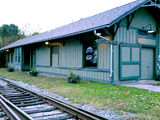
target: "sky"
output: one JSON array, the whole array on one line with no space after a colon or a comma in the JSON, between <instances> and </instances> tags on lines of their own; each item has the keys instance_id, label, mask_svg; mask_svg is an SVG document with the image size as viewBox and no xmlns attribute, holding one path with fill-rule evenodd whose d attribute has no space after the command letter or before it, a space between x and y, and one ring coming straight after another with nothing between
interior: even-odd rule
<instances>
[{"instance_id":1,"label":"sky","mask_svg":"<svg viewBox=\"0 0 160 120\"><path fill-rule=\"evenodd\" d=\"M51 30L56 28L79 20L85 18L95 15L113 8L129 3L136 0L0 0L0 16L1 14L0 21L0 27L4 24L13 24L18 25L19 28L22 29L27 32L33 32L35 31L40 33L43 32Z\"/></svg>"}]
</instances>

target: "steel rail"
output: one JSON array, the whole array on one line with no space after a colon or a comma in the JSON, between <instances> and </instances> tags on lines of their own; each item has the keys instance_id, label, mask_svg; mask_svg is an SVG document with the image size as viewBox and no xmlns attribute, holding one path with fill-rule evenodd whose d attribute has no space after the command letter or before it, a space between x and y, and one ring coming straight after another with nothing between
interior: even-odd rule
<instances>
[{"instance_id":1,"label":"steel rail","mask_svg":"<svg viewBox=\"0 0 160 120\"><path fill-rule=\"evenodd\" d=\"M1 78L3 80L9 83L9 84L14 86L20 89L22 89L31 93L38 96L43 98L43 99L49 103L54 105L64 111L69 113L75 117L76 118L80 118L84 120L107 120L107 119L94 113L84 110L80 108L75 107L75 106L70 105L55 98L42 94L36 91L25 88L12 82L7 79Z\"/></svg>"},{"instance_id":2,"label":"steel rail","mask_svg":"<svg viewBox=\"0 0 160 120\"><path fill-rule=\"evenodd\" d=\"M2 110L4 111L11 120L21 120L19 117L8 105L0 98L0 102ZM1 98L1 94L0 96Z\"/></svg>"},{"instance_id":3,"label":"steel rail","mask_svg":"<svg viewBox=\"0 0 160 120\"><path fill-rule=\"evenodd\" d=\"M8 100L2 96L1 94L0 97L15 112L15 114L17 114L20 117L20 119L18 119L18 120L34 120L32 117L29 116L28 114L27 114ZM16 118L15 120L17 120ZM13 119L14 120L14 119Z\"/></svg>"}]
</instances>

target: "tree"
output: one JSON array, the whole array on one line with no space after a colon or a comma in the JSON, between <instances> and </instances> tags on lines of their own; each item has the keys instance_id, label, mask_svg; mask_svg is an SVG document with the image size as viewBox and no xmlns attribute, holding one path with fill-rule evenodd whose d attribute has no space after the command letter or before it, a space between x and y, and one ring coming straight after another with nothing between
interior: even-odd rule
<instances>
[{"instance_id":1,"label":"tree","mask_svg":"<svg viewBox=\"0 0 160 120\"><path fill-rule=\"evenodd\" d=\"M35 32L31 35L33 36L39 34L39 32Z\"/></svg>"},{"instance_id":2,"label":"tree","mask_svg":"<svg viewBox=\"0 0 160 120\"><path fill-rule=\"evenodd\" d=\"M27 23L29 24L27 24L21 29L17 28L19 27L13 24L9 24L11 25L4 24L1 28L0 26L0 48L1 46L3 47L20 39L26 38L27 36L31 36L39 34L40 28L38 25L34 26L34 25Z\"/></svg>"},{"instance_id":3,"label":"tree","mask_svg":"<svg viewBox=\"0 0 160 120\"><path fill-rule=\"evenodd\" d=\"M19 27L13 24L9 24L11 25L4 24L0 29L0 35L2 39L3 45L1 46L5 47L4 46L14 42L18 40L19 39L25 38L26 36L25 35L20 33L20 29L18 28Z\"/></svg>"}]
</instances>

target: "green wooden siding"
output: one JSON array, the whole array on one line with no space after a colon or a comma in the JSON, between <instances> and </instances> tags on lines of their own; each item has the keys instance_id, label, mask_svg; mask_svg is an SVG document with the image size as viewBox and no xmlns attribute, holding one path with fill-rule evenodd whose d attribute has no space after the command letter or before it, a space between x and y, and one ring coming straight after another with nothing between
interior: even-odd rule
<instances>
[{"instance_id":1,"label":"green wooden siding","mask_svg":"<svg viewBox=\"0 0 160 120\"><path fill-rule=\"evenodd\" d=\"M99 80L110 81L109 76L108 78L109 74L110 73L105 72L101 72L91 71L88 70L88 71L81 69L83 70L74 70L74 73L81 76L81 77L88 78L93 78ZM63 75L61 74L65 75L69 74L69 70L68 69L64 69L49 67L36 67L36 71L37 70L41 72L49 73L58 74Z\"/></svg>"},{"instance_id":2,"label":"green wooden siding","mask_svg":"<svg viewBox=\"0 0 160 120\"><path fill-rule=\"evenodd\" d=\"M51 48L43 43L42 42L36 50L36 65L39 65L50 66L50 53L51 49L50 51Z\"/></svg>"},{"instance_id":3,"label":"green wooden siding","mask_svg":"<svg viewBox=\"0 0 160 120\"><path fill-rule=\"evenodd\" d=\"M137 28L141 28L142 30L142 28L147 26L149 24L153 25L152 26L152 30L156 31L156 21L152 16L146 9L147 8L141 8L137 10L135 14L135 16L132 21L130 26L133 27ZM121 25L127 25L127 18L126 16L123 20L122 18L122 22ZM149 26L148 28L144 28L147 30L151 29L150 28Z\"/></svg>"},{"instance_id":4,"label":"green wooden siding","mask_svg":"<svg viewBox=\"0 0 160 120\"><path fill-rule=\"evenodd\" d=\"M67 38L69 39L65 39L65 43L64 45L60 43L59 44L59 50L58 54L51 54L51 48L45 45L41 44L36 50L36 70L40 71L41 72L57 74L65 75L69 74L69 70L67 69L74 68L78 68L74 70L74 73L81 76L82 77L88 79L94 79L107 81L111 81L108 76L109 76L109 72L107 71L106 73L106 69L109 69L109 53L110 49L109 45L99 44L98 45L99 51L98 51L99 53L98 64L99 62L98 67L97 69L83 69L82 63L82 59L83 45L77 40L73 38ZM49 63L51 62L52 66L49 66ZM51 55L52 59L48 59ZM58 56L58 60L57 62L57 58ZM98 70L101 69L102 71ZM51 60L53 61L49 61L50 60Z\"/></svg>"},{"instance_id":5,"label":"green wooden siding","mask_svg":"<svg viewBox=\"0 0 160 120\"><path fill-rule=\"evenodd\" d=\"M73 38L68 39L70 38L67 39L65 40L65 44L64 45L62 44L59 45L59 66L68 67L82 67L82 44L77 40Z\"/></svg>"},{"instance_id":6,"label":"green wooden siding","mask_svg":"<svg viewBox=\"0 0 160 120\"><path fill-rule=\"evenodd\" d=\"M123 42L124 43L137 44L152 45L156 45L156 40L154 39L149 38L145 41L144 42L144 38L138 36L138 34L137 30L140 29L142 29L141 30L149 24L153 25L152 26L152 30L156 31L156 22L154 18L152 16L146 9L147 8L141 8L136 11L135 16L132 21L129 29L127 31L127 17L123 18L120 25L121 26L118 30L116 35L114 39L116 42L117 40L119 44ZM120 57L119 45L115 45L114 48L114 80L115 82L120 80L120 65L119 67L120 59L119 55ZM142 58L138 58L137 56L139 56L138 52L135 51L138 51L138 48L133 48L132 51L132 61L137 61ZM124 58L121 59L128 61L130 57L123 55ZM151 28L149 27L147 28L145 28L145 30L149 30ZM126 76L128 76L123 73L123 77ZM138 69L138 65L137 67L133 68L134 69ZM137 74L133 72L133 75L135 75ZM122 68L124 69L126 66ZM125 47L124 50L122 51L125 51ZM128 54L129 52L125 53Z\"/></svg>"},{"instance_id":7,"label":"green wooden siding","mask_svg":"<svg viewBox=\"0 0 160 120\"><path fill-rule=\"evenodd\" d=\"M117 41L118 41L118 43L124 42L122 43L136 44L137 42L137 30L135 29L131 29L131 27L128 31L126 27L120 27L118 30L114 40ZM118 56L120 56L119 51L119 45L115 45L114 48L114 52L113 50L114 54L114 81L119 81L120 77L119 75L120 71L119 72L120 68L119 69L120 65L119 67L120 60L119 62L120 57ZM122 55L124 56L122 57L125 62L125 56L127 60L128 60L131 58L126 55ZM125 51L125 47L123 50ZM126 49L128 49L130 51L127 47Z\"/></svg>"},{"instance_id":8,"label":"green wooden siding","mask_svg":"<svg viewBox=\"0 0 160 120\"><path fill-rule=\"evenodd\" d=\"M98 69L109 69L110 65L109 67L110 59L110 45L108 44L97 44L99 45L98 49L99 47L98 52Z\"/></svg>"}]
</instances>

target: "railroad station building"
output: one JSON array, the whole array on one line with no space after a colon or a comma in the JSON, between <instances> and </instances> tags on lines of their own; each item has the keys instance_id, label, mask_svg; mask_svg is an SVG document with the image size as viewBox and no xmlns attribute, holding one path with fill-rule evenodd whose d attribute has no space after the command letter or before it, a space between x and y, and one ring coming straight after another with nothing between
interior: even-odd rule
<instances>
[{"instance_id":1,"label":"railroad station building","mask_svg":"<svg viewBox=\"0 0 160 120\"><path fill-rule=\"evenodd\" d=\"M24 71L30 70L32 68L36 69L38 72L43 73L59 75L65 76L65 75L69 74L68 70L70 69L74 70L74 73L81 76L85 80L97 81L101 82L110 83L118 83L134 81L140 79L156 79L160 73L159 72L160 48L160 0L138 0L133 2L101 13L69 24L37 35L21 39L11 44L0 49L1 50L5 50L7 53L7 65L13 67L17 70Z\"/></svg>"}]
</instances>

